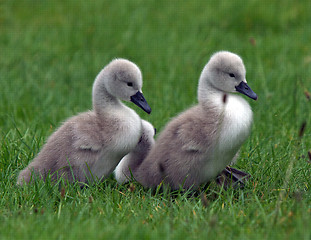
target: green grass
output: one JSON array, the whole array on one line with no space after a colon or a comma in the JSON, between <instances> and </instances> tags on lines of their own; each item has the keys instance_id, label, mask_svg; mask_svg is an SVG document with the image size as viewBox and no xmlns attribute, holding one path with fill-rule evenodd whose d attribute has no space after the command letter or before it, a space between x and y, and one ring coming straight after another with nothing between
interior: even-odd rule
<instances>
[{"instance_id":1,"label":"green grass","mask_svg":"<svg viewBox=\"0 0 311 240\"><path fill-rule=\"evenodd\" d=\"M311 92L311 1L241 1L176 1L151 1L133 0L95 1L5 0L0 2L0 77L1 81L0 100L0 239L74 239L78 238L101 239L311 239L311 174L308 153L311 148L311 101L306 98L305 91ZM161 131L167 122L178 113L196 103L196 91L199 74L213 52L227 49L242 56L246 66L248 83L259 97L257 102L248 99L254 111L254 123L251 136L243 146L237 167L251 173L252 177L244 189L229 189L225 191L213 183L207 188L203 188L194 195L176 192L154 192L142 188L139 184L120 186L111 178L81 190L76 183L60 188L49 183L39 182L28 187L18 188L15 184L18 172L26 166L39 151L47 137L68 117L91 108L91 91L93 80L102 67L112 59L118 57L128 58L140 66L144 77L144 94L153 110L150 117L132 104L128 104ZM304 121L307 125L303 136L299 138L299 128Z\"/></svg>"}]
</instances>

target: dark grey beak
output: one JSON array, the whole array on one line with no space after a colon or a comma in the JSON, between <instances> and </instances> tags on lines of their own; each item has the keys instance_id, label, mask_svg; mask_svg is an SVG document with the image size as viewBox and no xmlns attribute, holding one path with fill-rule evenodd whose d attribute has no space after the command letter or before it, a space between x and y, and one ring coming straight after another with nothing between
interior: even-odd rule
<instances>
[{"instance_id":1,"label":"dark grey beak","mask_svg":"<svg viewBox=\"0 0 311 240\"><path fill-rule=\"evenodd\" d=\"M237 91L251 98L252 99L257 100L257 96L255 92L253 92L253 90L247 85L248 84L242 81L239 85L235 87Z\"/></svg>"},{"instance_id":2,"label":"dark grey beak","mask_svg":"<svg viewBox=\"0 0 311 240\"><path fill-rule=\"evenodd\" d=\"M149 114L151 113L151 109L147 102L142 93L138 91L136 94L130 97L130 100L139 107Z\"/></svg>"}]
</instances>

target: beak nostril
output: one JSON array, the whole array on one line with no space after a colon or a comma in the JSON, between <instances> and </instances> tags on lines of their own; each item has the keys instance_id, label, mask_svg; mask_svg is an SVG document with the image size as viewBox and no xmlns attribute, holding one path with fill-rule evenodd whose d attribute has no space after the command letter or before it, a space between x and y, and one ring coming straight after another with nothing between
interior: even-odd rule
<instances>
[{"instance_id":1,"label":"beak nostril","mask_svg":"<svg viewBox=\"0 0 311 240\"><path fill-rule=\"evenodd\" d=\"M151 113L151 109L143 95L139 90L135 95L131 96L130 102L131 101L139 107L143 109L143 110L149 114Z\"/></svg>"},{"instance_id":2,"label":"beak nostril","mask_svg":"<svg viewBox=\"0 0 311 240\"><path fill-rule=\"evenodd\" d=\"M247 83L242 81L239 85L235 87L236 91L241 93L251 98L252 99L257 100L257 96L247 84Z\"/></svg>"}]
</instances>

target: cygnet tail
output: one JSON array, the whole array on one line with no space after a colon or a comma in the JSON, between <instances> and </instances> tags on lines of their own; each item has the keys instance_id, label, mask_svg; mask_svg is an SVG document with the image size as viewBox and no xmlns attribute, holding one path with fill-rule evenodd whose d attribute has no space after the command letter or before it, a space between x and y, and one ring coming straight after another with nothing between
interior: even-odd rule
<instances>
[{"instance_id":1,"label":"cygnet tail","mask_svg":"<svg viewBox=\"0 0 311 240\"><path fill-rule=\"evenodd\" d=\"M25 184L29 184L32 181L36 179L34 178L44 178L44 177L37 168L36 168L32 166L28 166L20 172L18 177L17 180L17 185L19 185L21 186Z\"/></svg>"}]
</instances>

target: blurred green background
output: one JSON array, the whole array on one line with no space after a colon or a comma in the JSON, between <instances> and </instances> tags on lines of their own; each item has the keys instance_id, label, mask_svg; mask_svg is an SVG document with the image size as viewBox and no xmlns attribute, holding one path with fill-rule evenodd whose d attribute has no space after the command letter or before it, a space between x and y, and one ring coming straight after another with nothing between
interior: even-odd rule
<instances>
[{"instance_id":1,"label":"blurred green background","mask_svg":"<svg viewBox=\"0 0 311 240\"><path fill-rule=\"evenodd\" d=\"M220 239L259 239L277 237L281 239L305 238L311 239L310 162L307 157L311 142L310 101L307 97L311 90L311 2L302 0L264 1L252 0L214 1L159 0L155 1L131 0L100 1L62 0L1 0L0 6L0 122L0 238L39 238L43 236L57 239L82 237L99 238L122 238L131 237L149 239L192 239L216 236ZM23 189L17 189L15 183L18 172L32 160L50 134L68 117L91 108L91 91L93 82L98 72L113 59L120 57L129 59L137 64L142 70L144 82L143 92L153 111L149 116L132 104L128 104L160 131L170 119L180 112L196 103L197 82L201 71L213 53L220 50L226 50L236 53L242 57L246 66L248 83L258 96L258 101L249 100L254 112L254 123L251 136L242 148L238 167L250 172L254 176L244 190L229 189L226 193L214 186L217 197L208 207L202 206L200 198L190 199L183 195L177 197L178 201L170 200L171 196L154 195L137 184L134 193L127 191L127 187L117 186L113 178L81 192L74 186L67 186L68 198L63 198L58 188L42 184ZM167 202L161 212L153 210L160 202ZM306 126L303 136L298 138L299 129L305 121ZM36 210L44 209L43 214L35 215ZM119 192L127 192L123 199ZM87 201L91 195L93 206ZM60 215L60 207L67 213ZM150 220L146 226L144 215ZM148 200L141 201L142 196Z\"/></svg>"}]
</instances>

